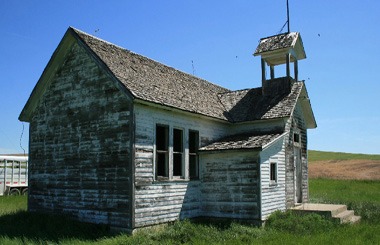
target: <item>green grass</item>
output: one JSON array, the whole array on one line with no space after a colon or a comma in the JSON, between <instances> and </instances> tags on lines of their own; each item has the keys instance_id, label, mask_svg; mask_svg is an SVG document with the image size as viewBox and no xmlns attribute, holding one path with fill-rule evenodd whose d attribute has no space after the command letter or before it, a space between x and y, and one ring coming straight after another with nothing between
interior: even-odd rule
<instances>
[{"instance_id":1,"label":"green grass","mask_svg":"<svg viewBox=\"0 0 380 245\"><path fill-rule=\"evenodd\" d=\"M106 228L107 227L77 222L63 216L60 216L36 213L27 213L27 196L4 196L0 198L0 244L39 244L69 242L68 244L74 241L94 241L105 236L110 235Z\"/></svg>"},{"instance_id":2,"label":"green grass","mask_svg":"<svg viewBox=\"0 0 380 245\"><path fill-rule=\"evenodd\" d=\"M311 202L318 202L319 200L327 202L339 202L343 203L352 202L371 202L380 205L380 181L360 180L345 180L323 179L309 179L309 190L311 197Z\"/></svg>"},{"instance_id":3,"label":"green grass","mask_svg":"<svg viewBox=\"0 0 380 245\"><path fill-rule=\"evenodd\" d=\"M0 216L8 214L10 214L21 211L26 211L27 207L26 205L27 201L27 197L25 196L2 196L4 197L0 197Z\"/></svg>"},{"instance_id":4,"label":"green grass","mask_svg":"<svg viewBox=\"0 0 380 245\"><path fill-rule=\"evenodd\" d=\"M316 161L337 160L379 160L380 162L380 155L359 154L346 153L336 152L327 152L321 151L309 150L308 153L308 158L310 162Z\"/></svg>"},{"instance_id":5,"label":"green grass","mask_svg":"<svg viewBox=\"0 0 380 245\"><path fill-rule=\"evenodd\" d=\"M354 225L338 225L317 215L298 216L290 212L277 212L271 216L265 228L258 228L253 226L240 224L232 222L216 223L197 222L188 220L175 222L170 225L141 230L132 236L125 234L112 234L103 226L99 226L73 221L64 217L38 214L26 212L26 197L22 196L14 197L0 197L0 244L103 244L107 245L120 244L380 244L380 199L379 195L380 181L351 181L341 180L311 179L310 184L310 195L312 201L347 204L358 214L363 216L362 223Z\"/></svg>"},{"instance_id":6,"label":"green grass","mask_svg":"<svg viewBox=\"0 0 380 245\"><path fill-rule=\"evenodd\" d=\"M188 220L175 222L169 225L141 230L132 236L125 234L113 234L104 226L100 226L73 221L65 217L26 212L27 200L25 196L8 196L0 197L0 244L102 244L106 245L121 244L380 244L380 181L335 180L325 179L310 179L310 202L345 204L357 214L362 216L362 223L354 225L338 225L315 214L303 216L298 216L290 212L277 212L270 217L264 229L232 222L217 223L197 222ZM309 156L310 160L336 160L359 159L380 160L380 155L368 155L310 151Z\"/></svg>"},{"instance_id":7,"label":"green grass","mask_svg":"<svg viewBox=\"0 0 380 245\"><path fill-rule=\"evenodd\" d=\"M309 179L309 191L311 194L310 202L319 203L346 204L349 209L353 209L355 213L361 216L365 222L377 224L380 224L380 181L356 180L343 180L321 179Z\"/></svg>"}]
</instances>

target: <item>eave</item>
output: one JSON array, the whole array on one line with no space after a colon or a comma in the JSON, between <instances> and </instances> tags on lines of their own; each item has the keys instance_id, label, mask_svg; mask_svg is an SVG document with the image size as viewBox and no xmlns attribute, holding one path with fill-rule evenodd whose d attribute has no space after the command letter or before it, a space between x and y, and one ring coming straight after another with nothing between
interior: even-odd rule
<instances>
[{"instance_id":1,"label":"eave","mask_svg":"<svg viewBox=\"0 0 380 245\"><path fill-rule=\"evenodd\" d=\"M302 90L298 99L301 105L302 111L305 118L306 128L309 129L313 129L317 127L316 119L315 118L310 101L306 88L306 86L303 86Z\"/></svg>"}]
</instances>

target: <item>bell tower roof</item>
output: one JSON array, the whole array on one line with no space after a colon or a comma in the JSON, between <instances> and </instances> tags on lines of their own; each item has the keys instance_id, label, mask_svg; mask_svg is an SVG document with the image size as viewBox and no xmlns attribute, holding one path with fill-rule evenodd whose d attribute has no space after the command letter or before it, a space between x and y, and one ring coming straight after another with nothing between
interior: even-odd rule
<instances>
[{"instance_id":1,"label":"bell tower roof","mask_svg":"<svg viewBox=\"0 0 380 245\"><path fill-rule=\"evenodd\" d=\"M289 32L277 35L260 39L259 44L254 53L254 56L261 56L262 80L262 91L264 95L269 95L279 89L276 89L278 81L282 81L282 88L285 92L289 90L293 81L298 82L298 61L306 58L305 52L300 34L297 32ZM286 79L275 80L275 67L286 64ZM267 81L266 74L266 67L270 66L270 79ZM294 80L291 76L290 67L292 63L294 67Z\"/></svg>"},{"instance_id":2,"label":"bell tower roof","mask_svg":"<svg viewBox=\"0 0 380 245\"><path fill-rule=\"evenodd\" d=\"M290 32L260 39L260 42L255 51L253 56L261 56L268 66L274 66L284 64L286 64L286 55L290 54L291 57L290 62L294 62L294 60L301 60L306 58L305 49L304 51L303 43L299 32Z\"/></svg>"}]
</instances>

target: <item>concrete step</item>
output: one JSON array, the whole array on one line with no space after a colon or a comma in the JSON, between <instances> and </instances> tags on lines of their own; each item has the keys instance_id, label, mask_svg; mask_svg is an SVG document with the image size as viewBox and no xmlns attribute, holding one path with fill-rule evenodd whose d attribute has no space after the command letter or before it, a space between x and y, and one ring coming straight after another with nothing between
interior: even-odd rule
<instances>
[{"instance_id":1,"label":"concrete step","mask_svg":"<svg viewBox=\"0 0 380 245\"><path fill-rule=\"evenodd\" d=\"M361 219L361 216L357 216L355 215L353 216L352 216L349 222L350 223L352 224L359 223Z\"/></svg>"},{"instance_id":2,"label":"concrete step","mask_svg":"<svg viewBox=\"0 0 380 245\"><path fill-rule=\"evenodd\" d=\"M332 218L339 220L339 223L348 223L354 215L354 211L350 210L346 210L344 211L332 216Z\"/></svg>"},{"instance_id":3,"label":"concrete step","mask_svg":"<svg viewBox=\"0 0 380 245\"><path fill-rule=\"evenodd\" d=\"M299 205L298 205L293 208L292 209L297 212L308 213L316 213L324 216L331 219L335 220L340 223L356 223L360 221L361 217L359 216L355 216L353 210L347 210L347 206L345 205L327 204L316 204L307 203Z\"/></svg>"},{"instance_id":4,"label":"concrete step","mask_svg":"<svg viewBox=\"0 0 380 245\"><path fill-rule=\"evenodd\" d=\"M301 210L307 212L319 213L320 214L325 216L329 216L331 217L336 215L342 212L347 210L347 206L346 205L326 204L320 204L307 203L300 205L293 208L293 210Z\"/></svg>"}]
</instances>

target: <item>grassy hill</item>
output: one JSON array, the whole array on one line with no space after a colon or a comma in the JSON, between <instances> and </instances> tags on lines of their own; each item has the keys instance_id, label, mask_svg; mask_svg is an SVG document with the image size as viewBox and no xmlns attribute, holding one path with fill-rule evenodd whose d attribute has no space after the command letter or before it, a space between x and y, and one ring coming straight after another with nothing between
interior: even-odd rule
<instances>
[{"instance_id":1,"label":"grassy hill","mask_svg":"<svg viewBox=\"0 0 380 245\"><path fill-rule=\"evenodd\" d=\"M327 152L321 151L309 150L308 153L308 157L309 161L318 161L339 160L379 160L380 162L380 155L360 154L347 153L337 152Z\"/></svg>"}]
</instances>

